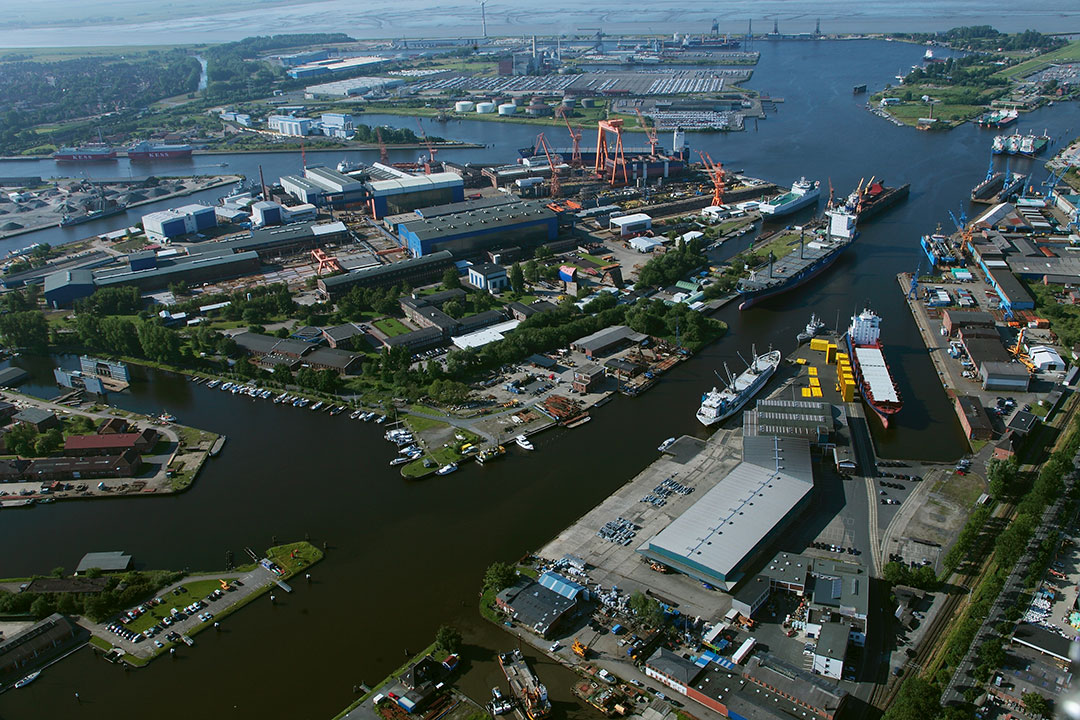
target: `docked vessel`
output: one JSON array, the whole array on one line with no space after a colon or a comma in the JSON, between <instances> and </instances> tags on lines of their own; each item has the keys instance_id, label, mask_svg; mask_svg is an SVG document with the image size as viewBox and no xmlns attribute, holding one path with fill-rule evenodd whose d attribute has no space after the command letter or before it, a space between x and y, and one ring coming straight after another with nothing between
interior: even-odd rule
<instances>
[{"instance_id":1,"label":"docked vessel","mask_svg":"<svg viewBox=\"0 0 1080 720\"><path fill-rule=\"evenodd\" d=\"M458 467L456 463L450 463L439 468L436 472L437 475L447 475L452 473L456 471Z\"/></svg>"},{"instance_id":2,"label":"docked vessel","mask_svg":"<svg viewBox=\"0 0 1080 720\"><path fill-rule=\"evenodd\" d=\"M753 271L749 277L740 279L737 286L740 302L739 309L744 310L767 298L786 292L803 284L827 269L854 241L853 227L848 227L852 232L846 237L833 234L826 238L819 238L805 243L801 237L798 249L778 260L770 258L767 268Z\"/></svg>"},{"instance_id":3,"label":"docked vessel","mask_svg":"<svg viewBox=\"0 0 1080 720\"><path fill-rule=\"evenodd\" d=\"M127 204L120 204L109 207L92 209L85 212L63 215L59 223L59 227L66 227L84 223L117 215L125 212L127 208Z\"/></svg>"},{"instance_id":4,"label":"docked vessel","mask_svg":"<svg viewBox=\"0 0 1080 720\"><path fill-rule=\"evenodd\" d=\"M675 443L677 439L676 437L669 437L661 443L658 447L658 452L662 453L666 451L669 447Z\"/></svg>"},{"instance_id":5,"label":"docked vessel","mask_svg":"<svg viewBox=\"0 0 1080 720\"><path fill-rule=\"evenodd\" d=\"M773 350L761 355L755 355L754 359L743 372L733 379L728 375L728 381L723 390L713 389L702 396L702 403L696 414L697 419L706 427L719 423L739 410L755 395L761 390L775 371L781 360L780 350Z\"/></svg>"},{"instance_id":6,"label":"docked vessel","mask_svg":"<svg viewBox=\"0 0 1080 720\"><path fill-rule=\"evenodd\" d=\"M852 316L846 337L852 365L865 404L877 414L887 429L894 415L900 411L903 405L902 398L883 353L883 347L880 341L880 317L867 308L860 313Z\"/></svg>"},{"instance_id":7,"label":"docked vessel","mask_svg":"<svg viewBox=\"0 0 1080 720\"><path fill-rule=\"evenodd\" d=\"M515 443L520 447L525 450L534 450L533 444L529 441L525 435L520 435L515 438Z\"/></svg>"},{"instance_id":8,"label":"docked vessel","mask_svg":"<svg viewBox=\"0 0 1080 720\"><path fill-rule=\"evenodd\" d=\"M985 113L977 118L975 122L979 127L995 129L1005 127L1016 121L1019 113L1015 110L995 110Z\"/></svg>"},{"instance_id":9,"label":"docked vessel","mask_svg":"<svg viewBox=\"0 0 1080 720\"><path fill-rule=\"evenodd\" d=\"M551 706L545 686L528 666L520 650L515 650L499 654L499 662L508 681L511 693L521 704L523 709L530 720L539 720L548 716L551 710Z\"/></svg>"},{"instance_id":10,"label":"docked vessel","mask_svg":"<svg viewBox=\"0 0 1080 720\"><path fill-rule=\"evenodd\" d=\"M42 671L35 671L19 680L13 685L16 689L24 687L35 681L40 675Z\"/></svg>"},{"instance_id":11,"label":"docked vessel","mask_svg":"<svg viewBox=\"0 0 1080 720\"><path fill-rule=\"evenodd\" d=\"M185 143L176 145L152 143L148 141L141 141L127 148L126 153L129 160L142 161L154 159L178 159L191 157L193 148Z\"/></svg>"},{"instance_id":12,"label":"docked vessel","mask_svg":"<svg viewBox=\"0 0 1080 720\"><path fill-rule=\"evenodd\" d=\"M993 154L1018 155L1028 157L1034 157L1042 153L1049 144L1051 139L1047 134L1039 135L1021 135L1017 132L1011 135L999 135L994 138L991 149Z\"/></svg>"},{"instance_id":13,"label":"docked vessel","mask_svg":"<svg viewBox=\"0 0 1080 720\"><path fill-rule=\"evenodd\" d=\"M88 145L86 146L62 147L52 154L52 158L57 161L72 162L114 161L117 156L116 150L108 145Z\"/></svg>"},{"instance_id":14,"label":"docked vessel","mask_svg":"<svg viewBox=\"0 0 1080 720\"><path fill-rule=\"evenodd\" d=\"M505 455L506 451L505 447L501 445L497 445L486 449L477 454L476 460L478 464L482 465L489 461L497 459Z\"/></svg>"},{"instance_id":15,"label":"docked vessel","mask_svg":"<svg viewBox=\"0 0 1080 720\"><path fill-rule=\"evenodd\" d=\"M824 321L819 318L815 313L812 313L810 320L805 327L804 331L797 334L797 340L800 345L809 341L815 337L825 326Z\"/></svg>"},{"instance_id":16,"label":"docked vessel","mask_svg":"<svg viewBox=\"0 0 1080 720\"><path fill-rule=\"evenodd\" d=\"M931 268L935 268L940 265L950 265L957 262L957 257L951 247L948 237L940 234L922 236L920 243L923 250L930 263Z\"/></svg>"},{"instance_id":17,"label":"docked vessel","mask_svg":"<svg viewBox=\"0 0 1080 720\"><path fill-rule=\"evenodd\" d=\"M807 181L804 177L792 184L790 191L770 200L761 203L758 208L759 212L765 217L780 217L788 215L817 202L820 195L819 182Z\"/></svg>"},{"instance_id":18,"label":"docked vessel","mask_svg":"<svg viewBox=\"0 0 1080 720\"><path fill-rule=\"evenodd\" d=\"M865 186L861 179L856 188L841 202L835 204L833 209L843 210L854 215L856 223L868 221L885 210L908 197L910 190L910 184L906 184L896 187L888 187L880 180L873 176Z\"/></svg>"}]
</instances>

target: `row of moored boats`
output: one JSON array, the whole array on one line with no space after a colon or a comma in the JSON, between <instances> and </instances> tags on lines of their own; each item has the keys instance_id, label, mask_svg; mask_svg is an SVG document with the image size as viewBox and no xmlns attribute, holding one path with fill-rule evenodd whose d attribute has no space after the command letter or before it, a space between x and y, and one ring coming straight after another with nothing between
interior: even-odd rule
<instances>
[{"instance_id":1,"label":"row of moored boats","mask_svg":"<svg viewBox=\"0 0 1080 720\"><path fill-rule=\"evenodd\" d=\"M295 407L306 408L316 412L323 411L331 415L341 414L349 409L347 405L339 405L322 401L313 401L309 398L284 392L275 396L274 391L256 386L214 379L207 382L206 387L212 389L216 388L222 391L243 395L257 399L272 399L273 404L288 404ZM386 421L386 416L373 412L367 412L360 410L354 410L350 415L350 419L357 419L365 421L373 420L380 424Z\"/></svg>"}]
</instances>

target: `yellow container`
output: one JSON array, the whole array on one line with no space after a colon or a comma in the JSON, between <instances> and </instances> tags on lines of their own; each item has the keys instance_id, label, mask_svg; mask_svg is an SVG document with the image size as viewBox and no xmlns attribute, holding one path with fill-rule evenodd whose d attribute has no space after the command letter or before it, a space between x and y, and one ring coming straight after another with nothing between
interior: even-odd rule
<instances>
[{"instance_id":1,"label":"yellow container","mask_svg":"<svg viewBox=\"0 0 1080 720\"><path fill-rule=\"evenodd\" d=\"M819 398L823 397L822 389L816 387L814 388L810 388L813 398Z\"/></svg>"},{"instance_id":2,"label":"yellow container","mask_svg":"<svg viewBox=\"0 0 1080 720\"><path fill-rule=\"evenodd\" d=\"M795 362L799 365L806 365L808 361L804 358L799 357L801 358L796 358Z\"/></svg>"},{"instance_id":3,"label":"yellow container","mask_svg":"<svg viewBox=\"0 0 1080 720\"><path fill-rule=\"evenodd\" d=\"M802 397L807 398L808 398L812 397L812 393L810 388L803 388L801 389Z\"/></svg>"},{"instance_id":4,"label":"yellow container","mask_svg":"<svg viewBox=\"0 0 1080 720\"><path fill-rule=\"evenodd\" d=\"M836 361L836 346L831 344L826 348L826 364L834 364Z\"/></svg>"},{"instance_id":5,"label":"yellow container","mask_svg":"<svg viewBox=\"0 0 1080 720\"><path fill-rule=\"evenodd\" d=\"M850 358L849 357L848 353L841 352L837 352L837 357L840 359L847 360Z\"/></svg>"},{"instance_id":6,"label":"yellow container","mask_svg":"<svg viewBox=\"0 0 1080 720\"><path fill-rule=\"evenodd\" d=\"M811 366L808 368L808 372L811 377L815 377L818 375L818 371L816 367Z\"/></svg>"},{"instance_id":7,"label":"yellow container","mask_svg":"<svg viewBox=\"0 0 1080 720\"><path fill-rule=\"evenodd\" d=\"M852 402L854 399L854 385L850 384L841 384L841 397L844 402Z\"/></svg>"},{"instance_id":8,"label":"yellow container","mask_svg":"<svg viewBox=\"0 0 1080 720\"><path fill-rule=\"evenodd\" d=\"M810 340L810 349L813 351L825 351L830 344L827 340L820 338L814 338Z\"/></svg>"},{"instance_id":9,"label":"yellow container","mask_svg":"<svg viewBox=\"0 0 1080 720\"><path fill-rule=\"evenodd\" d=\"M812 387L820 387L820 382L818 378L816 377L813 377L809 378L809 385Z\"/></svg>"}]
</instances>

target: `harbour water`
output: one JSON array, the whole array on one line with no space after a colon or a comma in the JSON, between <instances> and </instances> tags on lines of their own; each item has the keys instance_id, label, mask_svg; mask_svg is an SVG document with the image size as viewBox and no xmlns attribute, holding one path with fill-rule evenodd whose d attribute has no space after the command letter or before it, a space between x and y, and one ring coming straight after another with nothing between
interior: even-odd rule
<instances>
[{"instance_id":1,"label":"harbour water","mask_svg":"<svg viewBox=\"0 0 1080 720\"><path fill-rule=\"evenodd\" d=\"M883 319L883 340L906 402L892 429L872 425L881 455L952 460L963 445L961 432L897 287L894 274L919 265L918 237L948 223L986 169L992 132L968 126L941 135L897 128L867 112L850 88L860 82L879 88L900 68L918 61L922 49L890 42L776 43L765 47L751 86L786 100L778 113L742 135L692 135L691 141L727 165L784 185L805 174L846 194L863 176L877 175L890 184L912 183L911 199L871 222L846 255L815 283L740 313L731 305L717 316L731 325L728 337L669 372L655 389L638 398L619 398L594 412L595 421L573 431L552 430L534 439L537 451L526 456L511 447L507 459L444 477L406 483L386 463L394 454L376 426L220 393L156 370L138 374L129 392L109 399L126 409L156 413L166 408L184 423L229 435L229 444L187 493L174 497L64 503L2 514L0 544L6 548L0 576L22 576L74 565L87 550L125 550L143 567L221 568L226 553L306 537L329 546L327 559L277 607L260 601L225 620L225 632L200 634L197 647L133 673L103 662L86 650L47 670L32 686L0 696L0 716L10 720L47 717L113 718L119 708L153 709L155 717L330 717L351 700L355 683L373 683L402 662L405 650L424 647L441 623L453 623L465 631L464 689L478 699L502 678L493 652L511 645L511 637L481 620L475 606L483 569L494 560L513 560L540 546L654 459L657 443L672 435L709 433L693 418L702 391L715 384L713 370L726 361L734 370L751 345L789 351L813 310L830 324L870 305ZM431 133L496 146L483 151L446 151L447 159L508 160L536 134L536 128L464 120L428 126ZM1080 128L1080 108L1069 102L1022 116L1019 125L1070 139L1069 128ZM555 717L596 717L570 696L568 672L544 660L537 669L553 694ZM298 156L265 154L218 157L234 172L254 173L261 162L268 177L298 170ZM33 371L36 392L52 394L51 359L21 358L15 362ZM49 160L0 164L0 174L48 175ZM1013 170L1044 176L1040 163L1013 160ZM730 256L750 242L746 238L723 245L720 256ZM411 127L412 118L386 116L376 121ZM39 241L29 234L14 245Z\"/></svg>"}]
</instances>

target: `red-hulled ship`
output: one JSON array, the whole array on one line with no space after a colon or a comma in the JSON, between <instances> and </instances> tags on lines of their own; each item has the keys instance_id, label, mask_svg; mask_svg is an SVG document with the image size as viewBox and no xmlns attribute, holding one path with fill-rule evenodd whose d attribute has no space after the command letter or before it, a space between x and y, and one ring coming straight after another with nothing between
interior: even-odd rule
<instances>
[{"instance_id":1,"label":"red-hulled ship","mask_svg":"<svg viewBox=\"0 0 1080 720\"><path fill-rule=\"evenodd\" d=\"M146 141L142 141L133 145L127 149L127 157L131 160L139 161L155 159L170 159L187 158L192 155L192 146L185 144L176 145L164 144L157 144Z\"/></svg>"},{"instance_id":2,"label":"red-hulled ship","mask_svg":"<svg viewBox=\"0 0 1080 720\"><path fill-rule=\"evenodd\" d=\"M883 354L883 347L879 341L880 329L880 317L867 308L862 313L852 316L847 335L847 342L851 361L864 402L881 418L883 425L887 428L892 417L904 406L902 397Z\"/></svg>"},{"instance_id":3,"label":"red-hulled ship","mask_svg":"<svg viewBox=\"0 0 1080 720\"><path fill-rule=\"evenodd\" d=\"M52 155L53 159L58 161L75 162L108 161L116 159L117 154L115 149L107 145L87 145L89 146L61 147Z\"/></svg>"}]
</instances>

